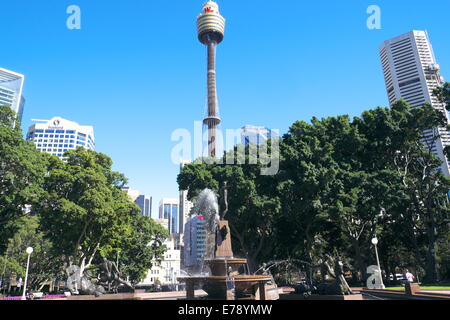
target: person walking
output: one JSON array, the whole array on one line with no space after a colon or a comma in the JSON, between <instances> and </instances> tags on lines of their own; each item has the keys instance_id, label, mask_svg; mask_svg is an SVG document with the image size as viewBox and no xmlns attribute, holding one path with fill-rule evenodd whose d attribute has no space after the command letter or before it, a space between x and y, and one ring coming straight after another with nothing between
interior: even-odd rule
<instances>
[{"instance_id":1,"label":"person walking","mask_svg":"<svg viewBox=\"0 0 450 320\"><path fill-rule=\"evenodd\" d=\"M405 277L407 282L412 283L413 283L415 278L413 274L407 269L406 268Z\"/></svg>"}]
</instances>

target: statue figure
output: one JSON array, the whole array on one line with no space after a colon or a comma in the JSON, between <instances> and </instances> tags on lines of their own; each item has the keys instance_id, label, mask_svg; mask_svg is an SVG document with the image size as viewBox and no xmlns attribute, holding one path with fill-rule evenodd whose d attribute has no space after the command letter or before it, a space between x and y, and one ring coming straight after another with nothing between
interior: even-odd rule
<instances>
[{"instance_id":1,"label":"statue figure","mask_svg":"<svg viewBox=\"0 0 450 320\"><path fill-rule=\"evenodd\" d=\"M65 270L68 278L67 279L67 286L70 292L74 294L95 295L95 297L98 297L105 293L105 289L102 286L94 284L87 275L81 276L81 268L78 266L72 264Z\"/></svg>"},{"instance_id":2,"label":"statue figure","mask_svg":"<svg viewBox=\"0 0 450 320\"><path fill-rule=\"evenodd\" d=\"M220 226L220 221L224 221L224 217L225 217L228 211L228 188L226 180L221 188L220 187L219 194L220 198L219 199L220 204L218 210L219 208L219 213L218 218L219 220L216 226L215 235L215 247L214 251L217 252L217 250L227 238L231 233L230 229L228 225L224 225Z\"/></svg>"},{"instance_id":3,"label":"statue figure","mask_svg":"<svg viewBox=\"0 0 450 320\"><path fill-rule=\"evenodd\" d=\"M270 275L271 273L270 274L269 269L267 263L263 263L260 269L262 271L261 274L264 275Z\"/></svg>"},{"instance_id":4,"label":"statue figure","mask_svg":"<svg viewBox=\"0 0 450 320\"><path fill-rule=\"evenodd\" d=\"M338 256L335 261L335 268L336 280L338 284L339 288L339 291L344 295L352 295L353 293L346 280L344 276L344 271L343 266L344 266L341 260L340 260Z\"/></svg>"},{"instance_id":5,"label":"statue figure","mask_svg":"<svg viewBox=\"0 0 450 320\"><path fill-rule=\"evenodd\" d=\"M225 217L228 212L228 188L227 181L225 181L223 186L221 187L219 191L220 197L220 206L219 211L220 209L219 217L220 215L220 220L224 220Z\"/></svg>"},{"instance_id":6,"label":"statue figure","mask_svg":"<svg viewBox=\"0 0 450 320\"><path fill-rule=\"evenodd\" d=\"M326 254L320 267L320 271L322 280L322 283L318 286L318 290L320 294L329 295L352 295L353 293L345 279L344 275L343 264L339 257L336 257L334 264L334 271L328 262L332 258ZM335 280L331 283L326 283L327 275Z\"/></svg>"},{"instance_id":7,"label":"statue figure","mask_svg":"<svg viewBox=\"0 0 450 320\"><path fill-rule=\"evenodd\" d=\"M103 258L103 262L96 266L94 266L86 270L98 269L100 272L98 279L99 284L106 288L107 287L109 292L113 291L117 292L118 286L122 284L132 291L134 291L133 286L125 280L121 279L122 275L119 270L116 263Z\"/></svg>"}]
</instances>

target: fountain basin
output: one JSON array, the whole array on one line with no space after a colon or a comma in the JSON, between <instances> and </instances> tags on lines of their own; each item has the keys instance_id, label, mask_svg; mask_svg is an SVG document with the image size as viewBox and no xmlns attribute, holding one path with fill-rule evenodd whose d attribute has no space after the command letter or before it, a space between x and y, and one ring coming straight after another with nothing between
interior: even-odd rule
<instances>
[{"instance_id":1,"label":"fountain basin","mask_svg":"<svg viewBox=\"0 0 450 320\"><path fill-rule=\"evenodd\" d=\"M185 282L188 289L193 289L197 286L201 287L208 295L208 299L229 300L230 285L234 286L235 299L252 298L263 300L268 299L266 291L266 286L273 281L272 276L262 275L238 275L231 278L224 276L201 276L195 277L177 278L181 282Z\"/></svg>"},{"instance_id":2,"label":"fountain basin","mask_svg":"<svg viewBox=\"0 0 450 320\"><path fill-rule=\"evenodd\" d=\"M230 272L237 272L240 274L248 274L248 270L246 270L247 263L247 259L227 258L215 258L217 259L207 260L205 262L209 267L211 271L211 275L217 276L226 275Z\"/></svg>"}]
</instances>

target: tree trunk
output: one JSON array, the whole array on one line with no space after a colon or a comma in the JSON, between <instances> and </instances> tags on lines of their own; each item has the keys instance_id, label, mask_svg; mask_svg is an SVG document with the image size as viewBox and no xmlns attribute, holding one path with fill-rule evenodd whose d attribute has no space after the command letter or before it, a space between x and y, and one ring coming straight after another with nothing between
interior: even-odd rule
<instances>
[{"instance_id":1,"label":"tree trunk","mask_svg":"<svg viewBox=\"0 0 450 320\"><path fill-rule=\"evenodd\" d=\"M255 272L256 272L258 266L257 265L256 261L254 257L250 255L247 256L247 260L249 271L249 273L252 274Z\"/></svg>"},{"instance_id":2,"label":"tree trunk","mask_svg":"<svg viewBox=\"0 0 450 320\"><path fill-rule=\"evenodd\" d=\"M427 229L428 243L427 257L426 270L425 283L437 283L439 280L436 261L435 256L435 228L434 221L428 223Z\"/></svg>"},{"instance_id":3,"label":"tree trunk","mask_svg":"<svg viewBox=\"0 0 450 320\"><path fill-rule=\"evenodd\" d=\"M358 280L362 282L366 279L366 266L364 263L362 258L360 245L358 240L354 238L352 238L352 244L355 254L355 258L357 265L358 268L360 272L360 277Z\"/></svg>"},{"instance_id":4,"label":"tree trunk","mask_svg":"<svg viewBox=\"0 0 450 320\"><path fill-rule=\"evenodd\" d=\"M409 228L409 237L411 241L413 248L415 258L415 262L416 276L418 276L418 273L421 267L422 258L417 240L417 238L414 231L414 224L412 220L412 217L409 218L411 219L408 224Z\"/></svg>"}]
</instances>

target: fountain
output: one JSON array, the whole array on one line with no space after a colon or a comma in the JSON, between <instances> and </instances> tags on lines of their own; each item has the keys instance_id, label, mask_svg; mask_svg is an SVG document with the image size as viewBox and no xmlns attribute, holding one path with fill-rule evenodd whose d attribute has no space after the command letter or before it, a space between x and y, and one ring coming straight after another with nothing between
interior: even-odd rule
<instances>
[{"instance_id":1,"label":"fountain","mask_svg":"<svg viewBox=\"0 0 450 320\"><path fill-rule=\"evenodd\" d=\"M224 203L220 215L217 197L212 190L206 189L199 195L194 210L197 213L203 215L206 221L206 229L207 233L206 242L206 253L202 269L202 275L197 276L178 278L180 282L186 282L187 300L195 300L194 292L197 287L201 287L208 295L207 299L214 300L275 300L279 299L278 288L274 283L271 275L253 275L249 274L247 260L243 259L235 258L232 250L231 235L228 221L223 220L228 210L226 182L224 188L221 189L222 199ZM203 275L206 268L210 270L209 275Z\"/></svg>"},{"instance_id":2,"label":"fountain","mask_svg":"<svg viewBox=\"0 0 450 320\"><path fill-rule=\"evenodd\" d=\"M334 259L325 253L321 263L316 265L302 260L294 259L275 261L271 261L263 264L255 273L262 272L266 274L273 268L280 265L286 265L290 267L295 267L297 265L307 266L306 279L295 283L287 284L294 289L294 291L281 297L282 300L301 300L305 299L316 300L363 300L363 295L353 292L346 280L344 274L343 264L338 255ZM316 282L312 279L316 269L320 269L320 274L321 280ZM334 260L334 268L330 264L330 260Z\"/></svg>"}]
</instances>

